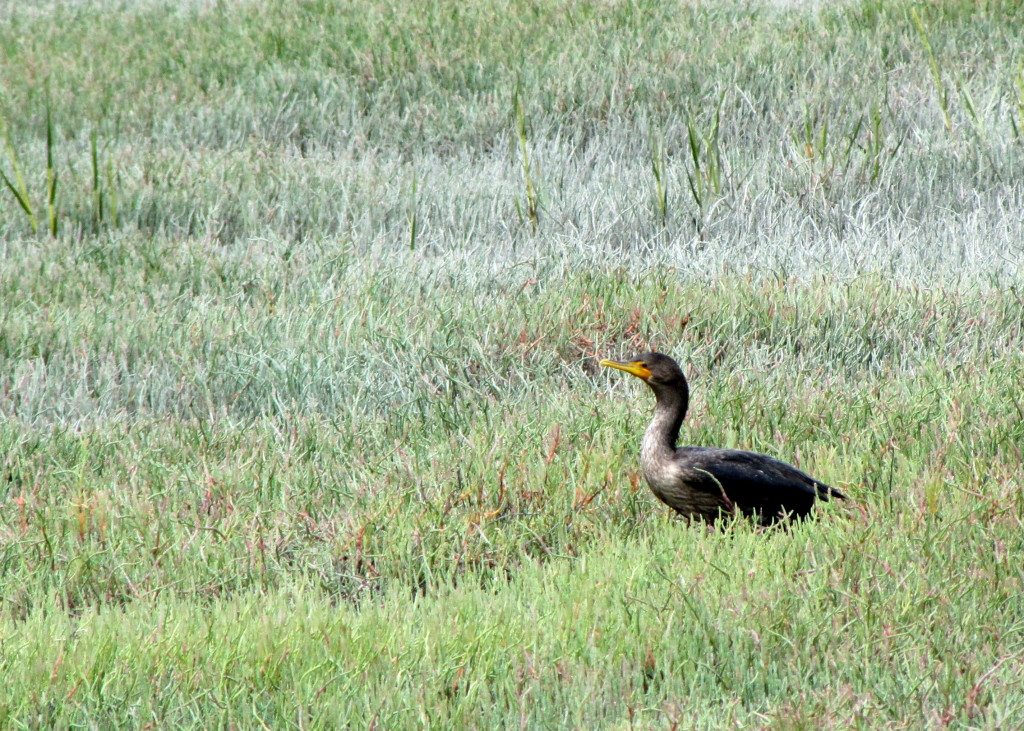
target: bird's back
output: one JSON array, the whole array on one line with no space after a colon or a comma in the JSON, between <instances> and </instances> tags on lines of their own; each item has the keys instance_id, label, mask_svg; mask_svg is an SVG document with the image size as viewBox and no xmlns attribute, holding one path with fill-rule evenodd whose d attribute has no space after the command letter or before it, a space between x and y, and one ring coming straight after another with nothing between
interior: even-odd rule
<instances>
[{"instance_id":1,"label":"bird's back","mask_svg":"<svg viewBox=\"0 0 1024 731\"><path fill-rule=\"evenodd\" d=\"M683 515L713 521L722 514L737 510L765 524L774 523L786 514L804 516L810 512L816 499L826 499L830 496L844 497L840 492L815 480L799 469L766 455L738 450L708 447L683 447L675 450L671 470L663 469L663 474L645 475L657 497Z\"/></svg>"}]
</instances>

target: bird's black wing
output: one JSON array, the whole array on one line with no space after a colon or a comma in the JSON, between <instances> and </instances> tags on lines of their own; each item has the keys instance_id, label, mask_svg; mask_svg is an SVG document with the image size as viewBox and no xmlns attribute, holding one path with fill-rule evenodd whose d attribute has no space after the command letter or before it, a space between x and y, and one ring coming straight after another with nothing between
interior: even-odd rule
<instances>
[{"instance_id":1,"label":"bird's black wing","mask_svg":"<svg viewBox=\"0 0 1024 731\"><path fill-rule=\"evenodd\" d=\"M734 506L746 515L757 515L767 520L773 520L787 513L803 516L810 512L816 499L828 499L829 495L844 497L841 493L815 480L797 468L762 454L737 450L709 448L684 448L677 451L679 461L699 482L702 489L723 493Z\"/></svg>"}]
</instances>

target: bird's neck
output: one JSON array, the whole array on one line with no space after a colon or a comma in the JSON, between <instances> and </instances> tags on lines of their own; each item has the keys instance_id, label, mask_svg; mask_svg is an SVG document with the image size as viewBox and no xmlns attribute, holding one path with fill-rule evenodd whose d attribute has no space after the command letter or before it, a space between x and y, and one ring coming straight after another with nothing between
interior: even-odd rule
<instances>
[{"instance_id":1,"label":"bird's neck","mask_svg":"<svg viewBox=\"0 0 1024 731\"><path fill-rule=\"evenodd\" d=\"M682 422L686 414L688 406L688 388L684 383L682 388L654 388L657 401L653 418L644 434L643 445L644 451L652 454L657 453L674 453Z\"/></svg>"}]
</instances>

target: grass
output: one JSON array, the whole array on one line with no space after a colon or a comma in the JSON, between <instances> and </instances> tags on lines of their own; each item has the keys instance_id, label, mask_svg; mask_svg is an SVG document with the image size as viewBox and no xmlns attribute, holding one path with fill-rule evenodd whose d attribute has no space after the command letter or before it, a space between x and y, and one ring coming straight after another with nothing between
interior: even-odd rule
<instances>
[{"instance_id":1,"label":"grass","mask_svg":"<svg viewBox=\"0 0 1024 731\"><path fill-rule=\"evenodd\" d=\"M0 227L0 727L323 727L1014 728L1024 724L1021 446L1024 442L1024 297L1021 274L1020 14L1015 4L861 2L824 7L630 4L350 4L323 2L64 5L2 10L0 88L7 147ZM639 383L598 370L595 358L659 347L683 360L695 391L685 441L762 450L798 464L853 498L790 530L763 535L742 521L715 532L679 524L653 499L639 474L636 448L653 400Z\"/></svg>"}]
</instances>

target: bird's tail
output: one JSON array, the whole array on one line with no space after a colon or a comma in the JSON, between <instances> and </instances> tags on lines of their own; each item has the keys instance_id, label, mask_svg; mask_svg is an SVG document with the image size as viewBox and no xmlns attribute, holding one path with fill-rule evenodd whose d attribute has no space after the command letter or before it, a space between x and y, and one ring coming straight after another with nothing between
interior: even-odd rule
<instances>
[{"instance_id":1,"label":"bird's tail","mask_svg":"<svg viewBox=\"0 0 1024 731\"><path fill-rule=\"evenodd\" d=\"M831 498L835 498L843 500L848 499L846 495L837 489L817 482L816 487L819 498L823 500L828 500Z\"/></svg>"}]
</instances>

